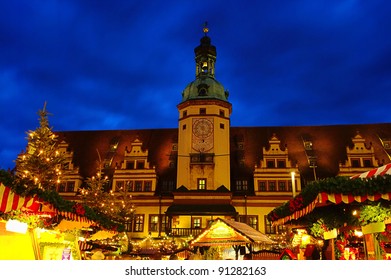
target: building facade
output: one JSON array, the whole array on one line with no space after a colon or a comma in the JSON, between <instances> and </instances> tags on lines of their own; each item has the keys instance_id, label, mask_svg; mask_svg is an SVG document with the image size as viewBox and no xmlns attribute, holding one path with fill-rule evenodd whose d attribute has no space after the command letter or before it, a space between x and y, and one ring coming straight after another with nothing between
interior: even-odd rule
<instances>
[{"instance_id":1,"label":"building facade","mask_svg":"<svg viewBox=\"0 0 391 280\"><path fill-rule=\"evenodd\" d=\"M88 179L97 173L97 162L100 157L103 174L110 180L106 190L115 193L125 189L131 195L135 210L133 219L127 224L127 230L132 238L175 236L180 237L195 236L213 220L219 217L244 222L267 234L275 234L278 230L265 217L272 210L300 192L308 182L334 176L351 176L390 162L391 148L391 123L349 125L269 127L231 127L230 120L232 105L228 100L229 94L216 79L215 68L217 53L206 31L195 50L195 79L186 86L182 93L182 100L178 105L178 128L164 129L90 131L58 131L60 142L60 150L67 158L62 181L58 188L61 195L69 200L80 200L80 190Z\"/></svg>"}]
</instances>

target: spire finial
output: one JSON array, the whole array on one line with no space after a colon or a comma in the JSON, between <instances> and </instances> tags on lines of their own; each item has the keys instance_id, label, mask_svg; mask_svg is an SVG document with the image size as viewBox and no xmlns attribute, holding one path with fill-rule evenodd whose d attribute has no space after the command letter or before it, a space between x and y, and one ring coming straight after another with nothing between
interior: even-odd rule
<instances>
[{"instance_id":1,"label":"spire finial","mask_svg":"<svg viewBox=\"0 0 391 280\"><path fill-rule=\"evenodd\" d=\"M203 27L203 31L205 35L206 36L209 31L208 26L207 28L208 23L206 20Z\"/></svg>"}]
</instances>

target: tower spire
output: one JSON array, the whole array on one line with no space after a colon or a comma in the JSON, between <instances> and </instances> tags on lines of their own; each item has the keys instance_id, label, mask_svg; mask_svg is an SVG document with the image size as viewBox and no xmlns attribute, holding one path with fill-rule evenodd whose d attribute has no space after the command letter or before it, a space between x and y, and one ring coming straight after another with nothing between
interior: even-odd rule
<instances>
[{"instance_id":1,"label":"tower spire","mask_svg":"<svg viewBox=\"0 0 391 280\"><path fill-rule=\"evenodd\" d=\"M204 35L207 36L208 31L209 33L208 23L209 22L205 21L203 28Z\"/></svg>"},{"instance_id":2,"label":"tower spire","mask_svg":"<svg viewBox=\"0 0 391 280\"><path fill-rule=\"evenodd\" d=\"M211 44L211 40L208 34L209 30L207 21L206 20L203 26L203 30L204 36L201 38L199 46L195 48L196 72L196 79L202 76L205 77L207 76L214 79L215 74L216 48Z\"/></svg>"}]
</instances>

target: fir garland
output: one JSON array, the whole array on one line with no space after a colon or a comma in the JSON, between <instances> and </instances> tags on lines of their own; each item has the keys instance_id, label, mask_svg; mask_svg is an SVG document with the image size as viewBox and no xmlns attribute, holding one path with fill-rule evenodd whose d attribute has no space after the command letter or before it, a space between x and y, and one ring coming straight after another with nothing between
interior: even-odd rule
<instances>
[{"instance_id":1,"label":"fir garland","mask_svg":"<svg viewBox=\"0 0 391 280\"><path fill-rule=\"evenodd\" d=\"M309 204L315 200L319 193L324 192L331 194L331 193L338 194L350 194L356 196L383 194L391 192L391 175L385 174L387 175L361 179L351 179L348 177L339 176L311 182L303 188L300 194L270 212L267 217L269 221L275 221L293 214L293 213L302 209L309 205Z\"/></svg>"},{"instance_id":2,"label":"fir garland","mask_svg":"<svg viewBox=\"0 0 391 280\"><path fill-rule=\"evenodd\" d=\"M44 190L36 188L31 190L27 193L25 192L25 188L15 181L12 174L4 170L0 170L0 182L9 187L16 193L23 196L31 196L35 195L42 200L51 204L60 212L66 212L74 214L85 218L98 224L103 228L110 230L121 232L125 231L125 226L121 223L113 220L105 214L100 212L99 209L92 208L87 205L72 201L66 200L60 196L58 192L53 190Z\"/></svg>"}]
</instances>

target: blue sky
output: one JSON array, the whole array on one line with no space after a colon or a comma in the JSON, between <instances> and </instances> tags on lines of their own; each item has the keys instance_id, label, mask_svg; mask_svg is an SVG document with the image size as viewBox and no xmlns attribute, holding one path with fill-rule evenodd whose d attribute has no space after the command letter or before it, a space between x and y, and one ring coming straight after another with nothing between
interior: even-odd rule
<instances>
[{"instance_id":1,"label":"blue sky","mask_svg":"<svg viewBox=\"0 0 391 280\"><path fill-rule=\"evenodd\" d=\"M49 121L54 130L96 130L158 128L176 128L178 117L177 105L181 100L181 91L195 78L194 49L203 35L202 26L207 20L212 41L217 48L216 78L230 93L229 100L233 105L232 126L280 126L376 123L391 123L389 108L391 101L391 1L334 0L222 1L90 1L74 0L30 1L2 1L0 5L0 115L0 169L13 168L17 154L26 147L26 132L39 126L37 113L47 101L47 110L51 113Z\"/></svg>"}]
</instances>

